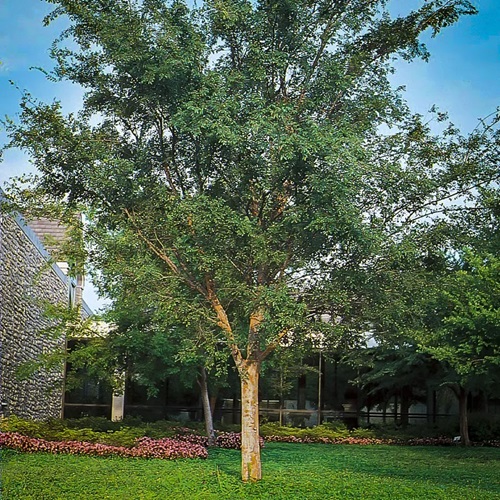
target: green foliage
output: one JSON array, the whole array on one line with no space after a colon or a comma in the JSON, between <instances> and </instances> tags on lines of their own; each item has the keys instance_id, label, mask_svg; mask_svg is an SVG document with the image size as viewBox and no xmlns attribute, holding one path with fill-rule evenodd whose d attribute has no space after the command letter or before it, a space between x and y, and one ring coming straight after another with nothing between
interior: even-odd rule
<instances>
[{"instance_id":1,"label":"green foliage","mask_svg":"<svg viewBox=\"0 0 500 500\"><path fill-rule=\"evenodd\" d=\"M90 442L94 443L99 441L99 440L103 433L96 432L89 428L82 428L80 429L66 429L62 431L55 433L51 436L52 440L61 441L75 441Z\"/></svg>"},{"instance_id":2,"label":"green foliage","mask_svg":"<svg viewBox=\"0 0 500 500\"><path fill-rule=\"evenodd\" d=\"M27 436L48 439L50 435L64 430L64 426L55 421L47 422L40 422L22 419L15 416L9 416L11 417L0 419L0 430L3 432L17 432Z\"/></svg>"},{"instance_id":3,"label":"green foliage","mask_svg":"<svg viewBox=\"0 0 500 500\"><path fill-rule=\"evenodd\" d=\"M202 423L185 423L181 429L178 422L160 421L149 423L131 420L119 422L113 422L101 417L87 417L80 419L59 420L55 419L45 422L29 421L13 416L0 421L0 430L4 432L17 432L24 435L48 440L69 441L83 441L128 447L133 446L136 438L144 436L156 439L174 436L180 432L185 433L203 434L204 430ZM342 422L331 422L311 428L297 428L285 426L281 426L277 423L271 422L261 425L261 436L279 436L303 438L310 438L314 441L322 438L333 439L349 437L368 438L376 437L372 430L364 429L355 429L350 432ZM238 432L238 427L233 431Z\"/></svg>"},{"instance_id":4,"label":"green foliage","mask_svg":"<svg viewBox=\"0 0 500 500\"><path fill-rule=\"evenodd\" d=\"M275 422L269 422L261 425L260 430L262 436L277 436L303 438L310 438L314 441L322 438L334 440L340 438L345 438L350 436L354 437L367 438L375 437L373 431L365 429L356 429L349 431L343 422L331 422L310 428L301 428L286 426L282 426Z\"/></svg>"},{"instance_id":5,"label":"green foliage","mask_svg":"<svg viewBox=\"0 0 500 500\"><path fill-rule=\"evenodd\" d=\"M337 429L331 429L322 425L310 428L306 428L302 429L297 437L304 438L310 438L314 439L319 438L325 438L332 439L339 438L348 437L350 433L347 429L335 428Z\"/></svg>"},{"instance_id":6,"label":"green foliage","mask_svg":"<svg viewBox=\"0 0 500 500\"><path fill-rule=\"evenodd\" d=\"M290 4L210 1L199 8L180 2L118 2L105 9L95 0L82 5L60 0L46 22L67 15L70 25L51 50L57 66L51 76L82 85L87 91L81 115L63 116L59 103L45 105L27 96L22 101L21 124L7 124L13 145L29 150L42 175L36 184L52 197L63 196L69 205L84 205L99 237L91 259L103 272L102 290L125 309L123 290L129 288L135 274L151 277L151 303L164 304L164 316L192 331L222 324L222 335L236 361L250 356L247 346L266 357L278 344L285 331L299 344L311 328L310 308L349 320L358 291L352 284L353 269L365 269L393 238L427 216L461 184L465 191L494 175L492 154L485 162L482 152L493 145L490 135L477 133L470 140L449 129L443 138L433 138L420 116L410 116L400 94L389 87L390 59L398 55L408 60L429 55L418 37L428 28L435 34L476 9L467 0L429 1L405 17L391 18L384 1L327 3L294 1ZM463 180L456 165L466 150L470 168ZM330 328L329 337L353 335L353 327ZM385 137L378 132L382 124L394 126L395 133ZM260 318L249 344L249 317ZM131 288L136 299L145 287Z\"/></svg>"},{"instance_id":7,"label":"green foliage","mask_svg":"<svg viewBox=\"0 0 500 500\"><path fill-rule=\"evenodd\" d=\"M81 423L77 428L74 422L57 420L55 419L45 422L30 421L11 416L0 421L0 429L4 432L16 432L28 436L53 441L82 441L96 443L109 444L119 446L133 446L136 438L141 437L145 435L145 430L139 427L133 428L115 425L105 425L100 418L98 422L87 421ZM96 428L83 426L97 422Z\"/></svg>"},{"instance_id":8,"label":"green foliage","mask_svg":"<svg viewBox=\"0 0 500 500\"><path fill-rule=\"evenodd\" d=\"M377 437L375 432L371 429L361 428L356 428L358 429L353 429L350 433L351 436L357 438L375 438Z\"/></svg>"},{"instance_id":9,"label":"green foliage","mask_svg":"<svg viewBox=\"0 0 500 500\"><path fill-rule=\"evenodd\" d=\"M478 442L496 440L500 440L500 418L496 415L476 413L472 413L469 418L469 431L471 440Z\"/></svg>"},{"instance_id":10,"label":"green foliage","mask_svg":"<svg viewBox=\"0 0 500 500\"><path fill-rule=\"evenodd\" d=\"M294 435L302 429L298 428L290 427L281 425L277 422L268 422L261 425L260 428L260 434L264 437L270 435L285 436L289 436Z\"/></svg>"},{"instance_id":11,"label":"green foliage","mask_svg":"<svg viewBox=\"0 0 500 500\"><path fill-rule=\"evenodd\" d=\"M462 257L460 267L446 278L441 289L436 291L429 301L429 308L434 316L429 322L429 327L420 334L419 339L421 349L432 354L436 358L449 364L466 384L470 383L473 377L479 375L487 375L491 378L500 375L500 260L492 254L481 255L468 250Z\"/></svg>"},{"instance_id":12,"label":"green foliage","mask_svg":"<svg viewBox=\"0 0 500 500\"><path fill-rule=\"evenodd\" d=\"M455 437L458 432L458 423L456 418L441 419L437 424L414 425L403 428L395 423L377 424L371 424L369 430L373 432L376 437L383 439L393 439L398 441L405 442L414 438L436 438L441 436L449 438Z\"/></svg>"},{"instance_id":13,"label":"green foliage","mask_svg":"<svg viewBox=\"0 0 500 500\"><path fill-rule=\"evenodd\" d=\"M69 419L65 420L53 419L46 421L34 421L22 419L15 416L11 416L0 420L0 432L16 432L23 435L53 441L84 441L119 446L130 447L134 445L137 438L145 436L150 438L157 439L172 437L179 433L188 431L194 434L203 434L203 424L196 422L186 422L181 428L178 422L162 421L147 423L132 417L128 417L122 421L114 422L102 417L86 417L79 419Z\"/></svg>"}]
</instances>

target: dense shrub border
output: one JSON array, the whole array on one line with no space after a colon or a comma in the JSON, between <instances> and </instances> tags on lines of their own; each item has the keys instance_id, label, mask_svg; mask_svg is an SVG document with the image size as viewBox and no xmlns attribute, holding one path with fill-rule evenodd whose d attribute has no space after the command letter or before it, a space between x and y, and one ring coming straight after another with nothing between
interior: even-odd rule
<instances>
[{"instance_id":1,"label":"dense shrub border","mask_svg":"<svg viewBox=\"0 0 500 500\"><path fill-rule=\"evenodd\" d=\"M180 426L174 422L160 422L152 424L135 423L130 426L116 422L110 423L98 418L78 421L62 421L38 422L22 420L16 417L0 419L0 446L24 452L35 452L60 453L101 456L115 456L169 459L186 458L207 458L208 438L200 434L199 430L192 427ZM313 428L298 428L282 426L274 422L261 425L261 446L268 442L370 445L450 446L459 444L450 436L399 438L377 436L374 430L366 429L348 430L342 422L327 423ZM216 438L215 446L222 448L239 450L241 446L241 432L219 432ZM500 440L486 440L474 443L475 446L500 447Z\"/></svg>"},{"instance_id":2,"label":"dense shrub border","mask_svg":"<svg viewBox=\"0 0 500 500\"><path fill-rule=\"evenodd\" d=\"M335 438L306 436L304 437L277 435L279 436L270 435L265 437L265 442L277 442L300 443L306 444L310 443L321 444L348 444L365 445L388 444L394 445L395 444L404 444L404 442L392 439L366 438L354 437L352 436Z\"/></svg>"},{"instance_id":3,"label":"dense shrub border","mask_svg":"<svg viewBox=\"0 0 500 500\"><path fill-rule=\"evenodd\" d=\"M265 437L265 442L276 442L299 443L307 444L312 443L355 445L396 445L419 446L455 446L461 444L452 438L446 437L418 438L412 438L407 440L386 438L364 438L351 436L342 438L312 437L308 436L304 437L288 436L279 435L277 436L270 435ZM488 440L490 441L476 442L471 445L478 446L496 447L500 448L500 440Z\"/></svg>"}]
</instances>

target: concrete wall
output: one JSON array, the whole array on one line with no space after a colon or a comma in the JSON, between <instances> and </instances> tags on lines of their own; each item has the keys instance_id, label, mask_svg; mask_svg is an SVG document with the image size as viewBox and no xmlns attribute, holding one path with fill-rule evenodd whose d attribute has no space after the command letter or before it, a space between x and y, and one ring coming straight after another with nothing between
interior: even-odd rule
<instances>
[{"instance_id":1,"label":"concrete wall","mask_svg":"<svg viewBox=\"0 0 500 500\"><path fill-rule=\"evenodd\" d=\"M30 362L36 362L42 354L65 348L65 340L61 338L54 339L40 333L51 325L50 321L43 316L43 307L39 301L49 301L55 304L68 304L72 283L57 266L48 263L49 255L34 233L19 216L13 216L0 212L0 399L2 406L0 413L17 415L24 418L41 419L60 416L62 407L64 368L62 363L50 370L40 368L32 377L21 381L17 375L19 368Z\"/></svg>"}]
</instances>

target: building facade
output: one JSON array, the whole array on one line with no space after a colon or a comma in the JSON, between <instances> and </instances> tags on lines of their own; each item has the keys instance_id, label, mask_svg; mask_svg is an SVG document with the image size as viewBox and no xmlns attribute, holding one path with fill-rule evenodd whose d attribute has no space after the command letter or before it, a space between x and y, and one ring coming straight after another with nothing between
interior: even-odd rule
<instances>
[{"instance_id":1,"label":"building facade","mask_svg":"<svg viewBox=\"0 0 500 500\"><path fill-rule=\"evenodd\" d=\"M56 418L62 416L64 387L64 364L62 355L51 367L37 367L41 360L50 358L55 352L64 353L66 340L63 336L51 335L51 328L55 321L46 315L47 304L72 306L81 296L82 279L78 282L68 277L58 265L52 262L50 255L35 232L22 217L4 210L0 216L0 415L16 415L20 417L40 420L52 417ZM91 310L82 302L82 314L89 315Z\"/></svg>"}]
</instances>

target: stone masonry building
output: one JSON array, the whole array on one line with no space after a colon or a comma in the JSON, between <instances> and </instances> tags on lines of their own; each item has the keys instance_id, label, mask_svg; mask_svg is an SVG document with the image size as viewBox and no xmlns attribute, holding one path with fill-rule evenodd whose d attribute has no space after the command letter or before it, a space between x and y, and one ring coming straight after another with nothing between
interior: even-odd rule
<instances>
[{"instance_id":1,"label":"stone masonry building","mask_svg":"<svg viewBox=\"0 0 500 500\"><path fill-rule=\"evenodd\" d=\"M12 415L39 420L62 415L64 387L64 365L62 361L52 368L38 368L30 377L22 376L23 369L30 364L36 363L45 355L65 348L65 339L49 335L52 320L44 316L44 303L59 304L71 306L81 299L83 279L75 280L66 276L62 269L64 265L51 262L50 255L40 240L50 229L46 222L34 223L33 230L21 216L0 211L0 415ZM84 315L92 314L82 300L82 310ZM61 236L60 226L54 236Z\"/></svg>"}]
</instances>

